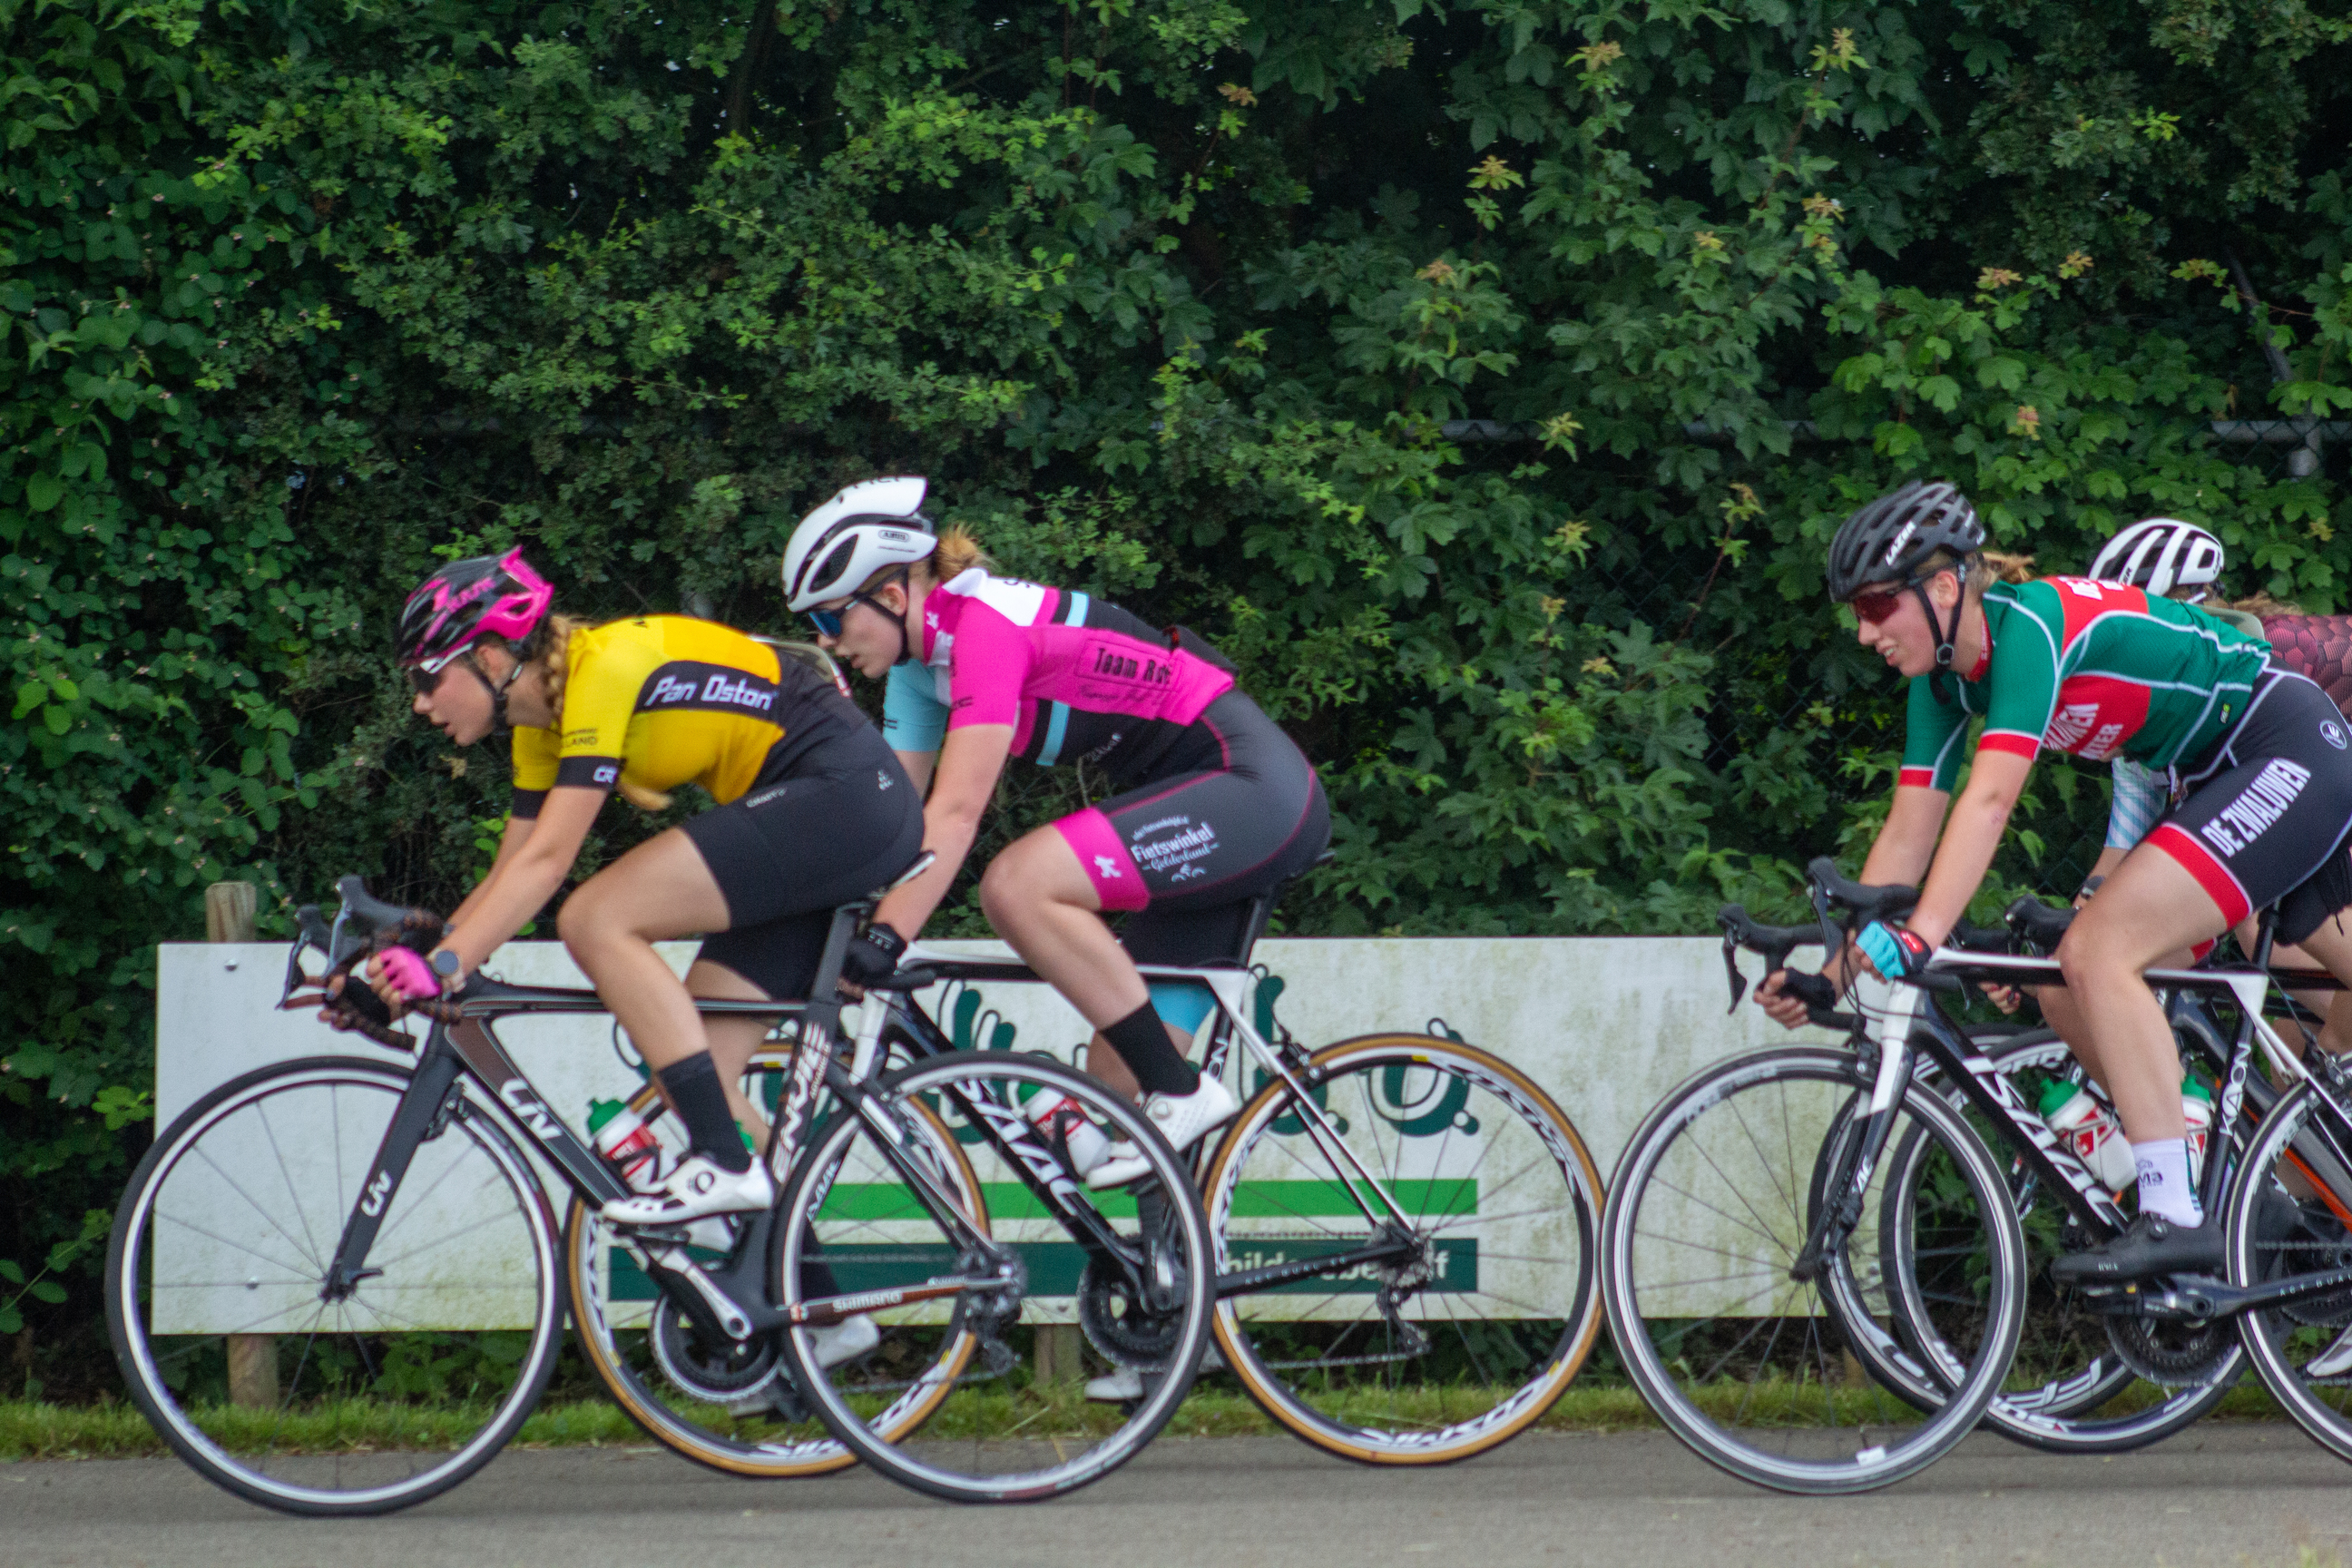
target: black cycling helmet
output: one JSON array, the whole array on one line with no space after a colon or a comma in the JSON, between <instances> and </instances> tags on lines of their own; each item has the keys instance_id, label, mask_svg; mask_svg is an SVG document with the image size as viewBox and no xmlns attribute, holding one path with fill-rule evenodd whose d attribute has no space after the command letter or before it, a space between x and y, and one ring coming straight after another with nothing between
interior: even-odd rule
<instances>
[{"instance_id":1,"label":"black cycling helmet","mask_svg":"<svg viewBox=\"0 0 2352 1568\"><path fill-rule=\"evenodd\" d=\"M1832 599L1842 604L1876 584L1914 589L1937 637L1937 668L1950 667L1961 609L1955 605L1948 627L1939 624L1922 584L1937 570L1956 566L1982 549L1986 538L1983 525L1967 499L1948 481L1912 481L1859 509L1841 526L1830 547L1826 582Z\"/></svg>"}]
</instances>

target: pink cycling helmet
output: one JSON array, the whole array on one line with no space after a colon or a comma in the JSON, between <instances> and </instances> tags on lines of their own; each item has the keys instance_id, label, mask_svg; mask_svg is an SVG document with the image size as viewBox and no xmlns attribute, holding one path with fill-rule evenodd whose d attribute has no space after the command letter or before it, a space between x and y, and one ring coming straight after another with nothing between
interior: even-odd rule
<instances>
[{"instance_id":1,"label":"pink cycling helmet","mask_svg":"<svg viewBox=\"0 0 2352 1568\"><path fill-rule=\"evenodd\" d=\"M545 617L552 600L552 587L526 563L519 547L501 557L482 556L457 561L442 567L409 595L399 626L397 661L403 667L437 672L490 635L520 646Z\"/></svg>"}]
</instances>

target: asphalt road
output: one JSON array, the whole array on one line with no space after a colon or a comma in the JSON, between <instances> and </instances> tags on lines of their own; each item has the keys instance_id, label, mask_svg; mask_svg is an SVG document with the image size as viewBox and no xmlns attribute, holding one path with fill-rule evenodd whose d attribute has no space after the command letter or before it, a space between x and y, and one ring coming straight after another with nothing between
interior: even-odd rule
<instances>
[{"instance_id":1,"label":"asphalt road","mask_svg":"<svg viewBox=\"0 0 2352 1568\"><path fill-rule=\"evenodd\" d=\"M1489 1564L1878 1564L2226 1565L2247 1568L2352 1563L2352 1470L2289 1427L2210 1424L2148 1452L2105 1459L2050 1458L1979 1436L1916 1480L1868 1497L1812 1500L1763 1494L1716 1473L1663 1435L1531 1436L1469 1466L1423 1472L1371 1471L1327 1458L1286 1439L1163 1440L1122 1472L1070 1499L1040 1507L983 1510L938 1505L857 1471L819 1480L757 1484L715 1476L655 1449L510 1452L446 1498L386 1520L320 1522L277 1517L215 1490L172 1459L0 1465L0 1563L340 1568L556 1566L560 1568L852 1568L869 1563L953 1568L1251 1568L1255 1565Z\"/></svg>"}]
</instances>

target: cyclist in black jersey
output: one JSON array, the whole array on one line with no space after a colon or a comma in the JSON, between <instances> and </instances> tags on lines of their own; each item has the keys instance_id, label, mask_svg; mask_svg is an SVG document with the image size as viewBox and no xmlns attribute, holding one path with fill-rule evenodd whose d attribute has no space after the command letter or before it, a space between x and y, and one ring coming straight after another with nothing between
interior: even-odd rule
<instances>
[{"instance_id":1,"label":"cyclist in black jersey","mask_svg":"<svg viewBox=\"0 0 2352 1568\"><path fill-rule=\"evenodd\" d=\"M2039 751L2049 747L2097 762L2125 757L2169 774L2182 797L2121 862L2068 931L2058 958L2134 1150L2140 1212L2125 1235L2053 1266L2061 1283L2116 1283L2221 1266L2221 1224L2203 1215L2188 1178L2179 1058L2164 1013L2140 975L2165 955L2215 937L2257 909L2281 902L2280 939L2299 942L2339 977L2352 977L2352 933L2326 917L2351 902L2352 738L2333 701L2307 678L2271 666L2266 645L2190 608L2133 587L2077 577L1994 584L1981 557L1985 531L1967 500L1949 485L1912 483L1860 510L1841 528L1829 554L1830 594L1855 609L1860 640L1911 681L1908 737L1895 799L1862 873L1866 883L1925 885L1906 923L1874 923L1823 970L1836 983L1864 962L1891 978L1917 970L1948 933L1981 881ZM1759 998L1783 1023L1802 1023L1805 1007L1776 973ZM1971 716L1984 718L1965 791L1952 799Z\"/></svg>"},{"instance_id":2,"label":"cyclist in black jersey","mask_svg":"<svg viewBox=\"0 0 2352 1568\"><path fill-rule=\"evenodd\" d=\"M593 822L615 789L651 809L688 781L706 788L719 805L633 849L576 888L559 912L557 933L640 1050L690 1138L691 1148L659 1192L608 1203L604 1217L620 1224L670 1224L772 1206L775 1184L744 1142L766 1138L766 1122L738 1085L766 1026L757 1018L701 1018L692 996L759 999L805 994L835 908L904 871L921 847L920 801L893 753L842 689L813 668L726 626L685 617L650 616L592 626L551 613L551 589L516 552L457 562L436 573L410 597L401 622L399 657L415 689L414 710L463 746L512 724L516 798L491 870L461 903L429 961L396 948L377 958L370 980L391 1006L459 985L563 886ZM652 944L709 932L683 984Z\"/></svg>"}]
</instances>

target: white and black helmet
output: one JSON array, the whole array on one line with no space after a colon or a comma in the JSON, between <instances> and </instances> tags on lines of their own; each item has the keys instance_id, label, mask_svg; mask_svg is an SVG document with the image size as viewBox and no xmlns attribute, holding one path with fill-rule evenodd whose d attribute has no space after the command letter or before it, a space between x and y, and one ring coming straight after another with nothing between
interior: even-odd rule
<instances>
[{"instance_id":1,"label":"white and black helmet","mask_svg":"<svg viewBox=\"0 0 2352 1568\"><path fill-rule=\"evenodd\" d=\"M850 485L808 513L795 528L782 558L782 584L790 611L800 613L857 591L879 571L929 558L938 546L933 526L919 511L929 483L921 477L879 478Z\"/></svg>"},{"instance_id":2,"label":"white and black helmet","mask_svg":"<svg viewBox=\"0 0 2352 1568\"><path fill-rule=\"evenodd\" d=\"M2188 602L2200 602L2219 578L2225 563L2224 547L2216 536L2198 525L2169 518L2149 518L2127 526L2113 537L2097 553L2087 574L2094 579L2138 586L2156 597L2168 595L2176 588L2191 588Z\"/></svg>"}]
</instances>

